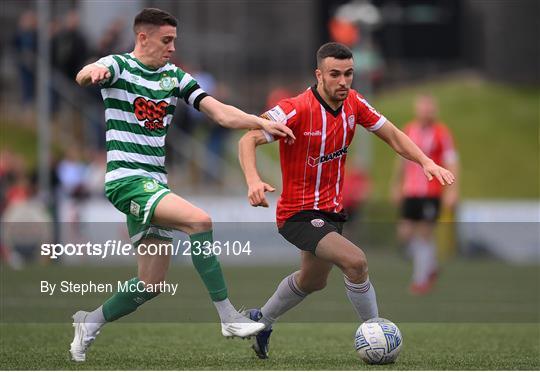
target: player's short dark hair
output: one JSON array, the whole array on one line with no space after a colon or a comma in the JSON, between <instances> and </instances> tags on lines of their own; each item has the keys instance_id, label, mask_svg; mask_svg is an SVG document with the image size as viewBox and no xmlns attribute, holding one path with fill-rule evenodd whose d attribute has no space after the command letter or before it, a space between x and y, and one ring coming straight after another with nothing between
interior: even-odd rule
<instances>
[{"instance_id":1,"label":"player's short dark hair","mask_svg":"<svg viewBox=\"0 0 540 372\"><path fill-rule=\"evenodd\" d=\"M178 22L176 18L169 13L160 9L154 8L145 8L135 16L133 28L136 34L141 26L149 25L154 26L159 26L168 25L172 26L177 27Z\"/></svg>"},{"instance_id":2,"label":"player's short dark hair","mask_svg":"<svg viewBox=\"0 0 540 372\"><path fill-rule=\"evenodd\" d=\"M346 46L342 44L335 42L328 42L330 43L323 44L318 50L316 55L317 59L317 66L320 67L322 60L326 58L331 57L341 60L348 59L352 59L353 55L350 49Z\"/></svg>"}]
</instances>

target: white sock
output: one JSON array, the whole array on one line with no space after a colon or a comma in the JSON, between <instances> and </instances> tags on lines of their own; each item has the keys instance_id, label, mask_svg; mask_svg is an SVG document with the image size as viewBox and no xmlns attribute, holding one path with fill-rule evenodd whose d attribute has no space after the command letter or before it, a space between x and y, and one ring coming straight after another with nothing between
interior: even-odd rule
<instances>
[{"instance_id":1,"label":"white sock","mask_svg":"<svg viewBox=\"0 0 540 372\"><path fill-rule=\"evenodd\" d=\"M358 283L360 284L353 283L344 275L344 281L347 295L354 308L361 320L365 321L373 318L378 317L378 309L375 291L368 278L364 283Z\"/></svg>"},{"instance_id":2,"label":"white sock","mask_svg":"<svg viewBox=\"0 0 540 372\"><path fill-rule=\"evenodd\" d=\"M217 301L213 302L216 308L218 313L221 320L221 322L230 322L234 319L236 318L239 313L238 312L231 303L229 299L228 298L226 299L221 301Z\"/></svg>"},{"instance_id":3,"label":"white sock","mask_svg":"<svg viewBox=\"0 0 540 372\"><path fill-rule=\"evenodd\" d=\"M289 310L300 303L307 295L307 294L301 291L296 282L295 277L296 272L286 277L281 281L273 295L268 300L265 305L260 309L263 316L260 321L265 324L267 329L282 315Z\"/></svg>"},{"instance_id":4,"label":"white sock","mask_svg":"<svg viewBox=\"0 0 540 372\"><path fill-rule=\"evenodd\" d=\"M427 282L430 274L434 268L433 269L434 253L434 247L426 241L422 239L415 239L411 242L411 246L413 254L413 276L412 281L416 284L423 284Z\"/></svg>"},{"instance_id":5,"label":"white sock","mask_svg":"<svg viewBox=\"0 0 540 372\"><path fill-rule=\"evenodd\" d=\"M89 312L85 319L85 323L86 327L91 334L94 334L101 329L101 328L106 322L106 321L103 314L102 306L99 306L98 308L91 312Z\"/></svg>"},{"instance_id":6,"label":"white sock","mask_svg":"<svg viewBox=\"0 0 540 372\"><path fill-rule=\"evenodd\" d=\"M429 275L438 270L437 249L436 245L435 245L434 241L430 241L426 243L430 246L430 247L428 259L429 265L429 271L428 275Z\"/></svg>"}]
</instances>

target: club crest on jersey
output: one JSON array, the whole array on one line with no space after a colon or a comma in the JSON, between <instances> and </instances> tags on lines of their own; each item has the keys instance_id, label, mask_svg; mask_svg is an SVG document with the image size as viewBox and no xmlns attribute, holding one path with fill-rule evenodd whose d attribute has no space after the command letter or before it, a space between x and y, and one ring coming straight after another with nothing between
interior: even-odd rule
<instances>
[{"instance_id":1,"label":"club crest on jersey","mask_svg":"<svg viewBox=\"0 0 540 372\"><path fill-rule=\"evenodd\" d=\"M144 190L147 192L151 192L156 190L158 186L156 181L154 180L150 181L145 181L143 185Z\"/></svg>"},{"instance_id":2,"label":"club crest on jersey","mask_svg":"<svg viewBox=\"0 0 540 372\"><path fill-rule=\"evenodd\" d=\"M347 120L348 120L348 125L351 130L353 129L355 123L355 119L353 115L350 115Z\"/></svg>"},{"instance_id":3,"label":"club crest on jersey","mask_svg":"<svg viewBox=\"0 0 540 372\"><path fill-rule=\"evenodd\" d=\"M324 220L320 219L313 219L312 221L311 219L311 224L315 227L319 228L323 226L324 224Z\"/></svg>"},{"instance_id":4,"label":"club crest on jersey","mask_svg":"<svg viewBox=\"0 0 540 372\"><path fill-rule=\"evenodd\" d=\"M312 167L316 167L317 166L321 163L323 163L337 159L347 154L347 151L348 147L346 146L330 154L324 155L319 157L315 157L309 156L308 159L308 165Z\"/></svg>"},{"instance_id":5,"label":"club crest on jersey","mask_svg":"<svg viewBox=\"0 0 540 372\"><path fill-rule=\"evenodd\" d=\"M165 75L160 79L160 80L159 84L162 90L171 90L176 86L177 80L178 79Z\"/></svg>"}]
</instances>

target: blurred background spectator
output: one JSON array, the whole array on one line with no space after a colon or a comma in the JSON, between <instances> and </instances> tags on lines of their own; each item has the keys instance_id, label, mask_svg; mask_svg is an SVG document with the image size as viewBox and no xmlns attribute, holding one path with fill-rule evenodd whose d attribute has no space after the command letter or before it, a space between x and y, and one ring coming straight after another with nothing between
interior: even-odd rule
<instances>
[{"instance_id":1,"label":"blurred background spectator","mask_svg":"<svg viewBox=\"0 0 540 372\"><path fill-rule=\"evenodd\" d=\"M25 112L31 113L33 109L32 105L34 104L35 96L35 80L37 41L37 19L34 10L26 10L21 15L13 39L13 44L15 52L15 61L18 69L20 82L20 90L21 104Z\"/></svg>"}]
</instances>

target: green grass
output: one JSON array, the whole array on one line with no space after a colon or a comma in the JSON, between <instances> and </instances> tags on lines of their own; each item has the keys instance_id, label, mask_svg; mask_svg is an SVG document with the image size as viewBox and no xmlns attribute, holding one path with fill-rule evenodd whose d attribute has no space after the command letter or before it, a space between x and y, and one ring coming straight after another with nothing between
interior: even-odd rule
<instances>
[{"instance_id":1,"label":"green grass","mask_svg":"<svg viewBox=\"0 0 540 372\"><path fill-rule=\"evenodd\" d=\"M272 338L272 359L263 362L254 357L247 341L222 339L215 312L196 273L190 265L172 264L168 280L179 284L179 292L174 296L164 294L141 307L137 312L105 328L92 348L86 364L72 364L67 359L67 351L72 335L69 316L79 309L94 309L111 294L70 295L57 293L53 296L38 293L40 281L113 282L134 277L135 268L123 266L66 266L62 265L30 266L17 272L0 266L0 369L216 369L245 370L266 369L299 370L406 369L466 370L477 369L540 369L540 269L538 265L513 266L493 260L453 260L445 263L436 291L425 297L412 297L406 292L411 271L410 264L400 258L394 251L366 250L370 261L370 276L377 292L380 314L396 322L403 333L404 343L402 354L397 363L383 368L366 366L356 358L352 345L354 332L359 323L344 293L342 277L338 269L332 270L326 290L310 296L301 304L283 316ZM270 296L281 279L293 270L295 266L257 267L238 267L224 266L232 302L238 306L260 306Z\"/></svg>"},{"instance_id":2,"label":"green grass","mask_svg":"<svg viewBox=\"0 0 540 372\"><path fill-rule=\"evenodd\" d=\"M71 341L71 327L67 324L46 324L2 325L0 329L2 333L0 369L111 370L144 370L151 369L174 370L347 370L516 370L540 369L539 328L538 324L458 324L454 323L424 324L405 323L400 325L404 338L403 350L396 364L383 366L369 366L357 359L352 346L353 335L356 325L347 323L333 324L316 323L304 324L283 323L278 325L272 337L271 359L259 361L250 349L248 341L226 340L219 334L219 326L215 324L124 324L108 325L88 352L86 364L75 364L68 360L68 345Z\"/></svg>"}]
</instances>

